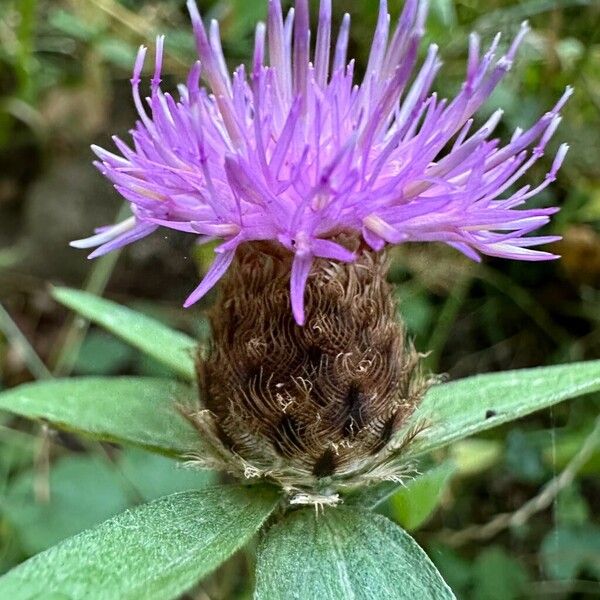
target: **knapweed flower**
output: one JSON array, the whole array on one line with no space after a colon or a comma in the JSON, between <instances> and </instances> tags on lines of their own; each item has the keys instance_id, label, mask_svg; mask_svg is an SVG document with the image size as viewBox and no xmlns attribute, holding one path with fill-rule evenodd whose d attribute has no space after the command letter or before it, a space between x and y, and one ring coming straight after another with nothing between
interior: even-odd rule
<instances>
[{"instance_id":1,"label":"knapweed flower","mask_svg":"<svg viewBox=\"0 0 600 600\"><path fill-rule=\"evenodd\" d=\"M517 129L506 146L491 136L503 113L497 110L484 125L473 131L473 116L510 68L528 27L524 24L505 54L495 59L499 35L482 56L478 35L470 36L466 78L458 95L449 101L430 92L440 65L437 45L431 45L420 68L415 71L427 13L427 1L408 0L392 35L386 0L380 1L380 14L362 84L355 84L355 62L347 60L350 17L345 15L332 53L331 0L322 0L314 53L311 49L308 0L299 0L284 20L280 0L269 0L268 26L258 24L251 71L240 65L230 78L225 62L216 21L206 31L194 0L188 1L200 61L191 68L186 85L179 86L179 100L160 90L163 38L157 40L155 72L150 84L150 97L144 102L140 88L146 48L140 48L132 77L133 95L140 119L132 132L133 146L115 137L120 156L94 146L99 168L131 204L133 216L118 225L101 229L94 237L72 243L77 247L99 246L91 256L98 256L146 236L161 227L188 232L208 240L222 240L210 270L186 302L186 307L198 301L225 274L241 244L258 240L275 242L293 254L290 284L293 313L298 324L305 323L304 290L315 258L346 262L356 261L357 255L335 241L336 232L354 231L376 252L390 243L442 241L478 261L480 254L523 260L546 260L554 255L532 248L557 238L526 235L546 224L556 208L524 208L526 202L552 182L569 148L561 146L546 179L537 187L514 187L540 157L560 122L559 112L572 92L569 88L555 106L528 130Z\"/></svg>"},{"instance_id":2,"label":"knapweed flower","mask_svg":"<svg viewBox=\"0 0 600 600\"><path fill-rule=\"evenodd\" d=\"M195 462L209 468L222 468L239 477L267 477L289 492L291 502L336 503L342 491L379 480L401 478L407 471L405 448L425 424L410 419L432 380L421 374L418 354L406 338L387 279L386 246L410 242L442 241L478 261L480 254L526 260L546 260L554 255L532 248L557 238L527 235L546 224L556 208L526 208L526 202L553 181L568 149L562 145L544 181L535 188L517 183L541 156L560 121L559 113L572 91L568 89L553 109L527 130L517 130L505 146L491 136L502 115L498 110L479 128L473 128L473 116L509 69L528 27L524 25L504 55L495 59L499 36L482 56L478 36L470 37L466 78L458 95L449 102L430 91L440 64L437 46L431 45L420 68L415 72L427 11L426 1L408 0L392 35L385 0L380 1L380 14L362 84L355 84L354 62L347 60L350 20L346 14L332 53L330 0L322 0L314 53L311 49L308 0L299 0L284 20L280 0L269 0L268 28L259 23L250 73L242 65L229 77L215 21L206 32L194 1L188 1L199 57L177 99L160 89L163 39L158 38L155 69L146 103L139 88L146 49L140 49L131 84L140 119L132 132L132 147L115 137L120 156L96 147L100 168L132 206L133 217L74 245L82 247L98 246L95 257L165 227L190 233L202 240L220 240L212 267L185 304L197 302L222 276L221 294L211 314L213 344L197 361L201 398L197 410L184 412L200 432L204 450L194 455Z\"/></svg>"}]
</instances>

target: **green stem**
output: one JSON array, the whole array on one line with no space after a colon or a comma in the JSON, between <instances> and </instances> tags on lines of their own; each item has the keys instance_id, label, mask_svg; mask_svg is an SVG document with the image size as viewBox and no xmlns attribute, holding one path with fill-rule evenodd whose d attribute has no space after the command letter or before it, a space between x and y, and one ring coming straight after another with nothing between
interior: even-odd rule
<instances>
[{"instance_id":1,"label":"green stem","mask_svg":"<svg viewBox=\"0 0 600 600\"><path fill-rule=\"evenodd\" d=\"M479 277L487 283L493 286L508 297L517 306L533 320L556 344L561 345L569 343L570 339L570 335L559 326L557 326L551 317L544 308L540 305L532 294L503 273L484 266L480 266L479 273Z\"/></svg>"},{"instance_id":2,"label":"green stem","mask_svg":"<svg viewBox=\"0 0 600 600\"><path fill-rule=\"evenodd\" d=\"M441 356L450 336L454 324L457 318L461 308L468 295L472 282L471 277L465 277L457 283L446 300L440 314L435 326L430 336L426 347L431 350L425 362L428 368L433 372L437 372Z\"/></svg>"},{"instance_id":3,"label":"green stem","mask_svg":"<svg viewBox=\"0 0 600 600\"><path fill-rule=\"evenodd\" d=\"M19 349L31 374L37 379L47 379L52 378L52 374L38 355L30 343L6 310L0 304L0 329L9 341L12 344Z\"/></svg>"},{"instance_id":4,"label":"green stem","mask_svg":"<svg viewBox=\"0 0 600 600\"><path fill-rule=\"evenodd\" d=\"M62 342L59 350L53 362L53 372L55 376L68 376L72 371L89 328L90 322L77 315L71 315L66 323L61 336ZM99 296L103 294L120 256L120 251L114 251L99 259L91 270L83 289L88 292ZM129 214L128 206L122 206L115 221L119 222Z\"/></svg>"},{"instance_id":5,"label":"green stem","mask_svg":"<svg viewBox=\"0 0 600 600\"><path fill-rule=\"evenodd\" d=\"M35 35L38 5L38 0L20 0L19 4L20 22L17 31L17 35L19 43L18 48L16 70L18 85L18 90L17 94L19 98L29 103L35 102L35 84L34 79L36 62L34 57L35 47Z\"/></svg>"}]
</instances>

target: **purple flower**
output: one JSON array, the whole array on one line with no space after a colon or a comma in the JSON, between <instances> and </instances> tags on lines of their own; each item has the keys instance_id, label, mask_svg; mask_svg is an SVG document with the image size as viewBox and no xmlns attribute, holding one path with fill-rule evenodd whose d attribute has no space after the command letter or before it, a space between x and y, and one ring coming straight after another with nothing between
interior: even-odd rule
<instances>
[{"instance_id":1,"label":"purple flower","mask_svg":"<svg viewBox=\"0 0 600 600\"><path fill-rule=\"evenodd\" d=\"M526 203L554 180L569 148L562 144L544 181L536 188L514 186L540 157L560 122L559 113L572 91L569 87L553 109L527 130L517 129L506 146L491 136L503 113L497 110L481 128L473 130L473 116L507 72L528 29L524 23L505 55L495 58L499 35L482 56L479 37L471 34L465 82L454 100L439 99L430 89L441 64L434 44L417 71L418 50L426 19L427 1L408 0L392 34L386 0L380 1L380 14L362 84L354 82L354 61L347 62L350 15L345 15L332 53L331 26L331 0L322 0L315 49L311 54L308 0L299 0L284 20L280 0L269 0L268 26L258 23L251 72L242 65L230 76L225 65L217 22L206 31L194 0L187 0L200 60L191 68L186 85L178 86L178 99L160 90L163 38L157 40L155 71L146 103L141 97L140 78L147 48L140 48L131 81L140 119L132 131L132 146L114 137L119 155L94 146L99 168L131 204L134 217L73 244L77 247L98 247L90 256L95 257L142 238L161 226L191 233L205 240L221 239L212 268L186 302L187 307L200 299L227 270L240 243L256 240L275 240L294 253L291 281L292 307L297 323L304 323L303 291L315 257L353 262L355 255L331 239L336 231L351 230L360 233L367 244L376 251L391 243L442 241L478 261L481 254L524 260L546 260L556 256L531 248L558 239L550 236L526 236L547 223L557 208L522 208ZM199 85L202 76L209 88Z\"/></svg>"}]
</instances>

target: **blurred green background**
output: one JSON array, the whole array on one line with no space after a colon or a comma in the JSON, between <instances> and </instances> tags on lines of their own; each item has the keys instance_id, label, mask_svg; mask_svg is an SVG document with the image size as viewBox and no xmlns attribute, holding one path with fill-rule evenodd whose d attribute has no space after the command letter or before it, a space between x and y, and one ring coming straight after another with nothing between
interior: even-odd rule
<instances>
[{"instance_id":1,"label":"blurred green background","mask_svg":"<svg viewBox=\"0 0 600 600\"><path fill-rule=\"evenodd\" d=\"M48 284L66 284L106 295L205 339L209 332L200 306L185 312L180 305L210 261L210 251L194 249L187 236L167 231L93 263L67 245L69 240L87 236L93 228L115 220L123 205L112 188L91 166L90 143L110 146L110 134L125 134L135 119L128 80L138 44L152 44L156 33L167 34L165 86L173 89L195 57L183 0L1 0L0 5L0 390L36 378L73 374L161 374L161 368L104 333L70 316L50 299ZM452 94L460 86L465 67L467 33L476 29L488 43L498 29L510 38L522 20L529 19L533 28L514 68L479 116L482 121L498 105L506 110L500 133L505 140L517 125L527 126L552 105L568 83L576 87L556 139L571 144L571 151L557 182L534 202L563 207L548 230L565 238L555 249L563 255L561 262L520 264L488 259L477 266L450 249L433 245L398 248L392 272L405 321L420 350L429 351L428 368L455 378L476 373L599 358L600 350L600 2L592 0L490 0L432 0L427 36L439 44L445 65L435 87L443 94ZM459 444L432 459L433 475L397 495L384 510L411 530L432 557L460 599L600 598L600 448L589 440L600 405L598 396L583 398ZM81 439L0 414L0 573L42 549L139 501L206 483L212 477L176 468L169 460ZM233 65L250 57L254 23L265 16L266 0L199 1L203 14L220 19L226 55ZM190 596L198 598L248 598L251 556L237 557ZM377 1L333 0L336 20L347 10L353 15L352 52L364 66L376 17ZM528 176L534 182L542 179L552 160L551 152ZM390 0L391 15L397 16L403 1ZM562 484L549 492L543 488L557 476ZM587 438L587 454L580 455Z\"/></svg>"}]
</instances>

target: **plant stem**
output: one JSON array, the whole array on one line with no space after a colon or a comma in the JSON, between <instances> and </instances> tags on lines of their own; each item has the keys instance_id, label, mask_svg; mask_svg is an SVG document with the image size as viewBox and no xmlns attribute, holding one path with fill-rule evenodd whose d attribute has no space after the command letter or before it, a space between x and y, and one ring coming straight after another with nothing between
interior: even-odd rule
<instances>
[{"instance_id":1,"label":"plant stem","mask_svg":"<svg viewBox=\"0 0 600 600\"><path fill-rule=\"evenodd\" d=\"M68 376L73 369L89 327L89 322L81 317L73 314L68 319L60 336L61 342L59 350L53 362L53 372L55 376ZM96 295L102 295L111 277L120 255L120 251L115 251L99 259L91 270L83 290ZM124 206L119 211L116 221L122 220L129 212L128 207Z\"/></svg>"},{"instance_id":2,"label":"plant stem","mask_svg":"<svg viewBox=\"0 0 600 600\"><path fill-rule=\"evenodd\" d=\"M441 355L447 343L451 333L452 327L458 316L460 309L467 297L472 281L470 277L465 277L456 284L451 293L444 304L435 326L430 336L426 347L432 350L426 360L427 367L433 372L437 372Z\"/></svg>"},{"instance_id":3,"label":"plant stem","mask_svg":"<svg viewBox=\"0 0 600 600\"><path fill-rule=\"evenodd\" d=\"M47 379L52 378L52 374L38 355L30 343L14 321L4 308L0 303L0 329L12 345L13 344L21 352L30 373L37 379Z\"/></svg>"}]
</instances>

